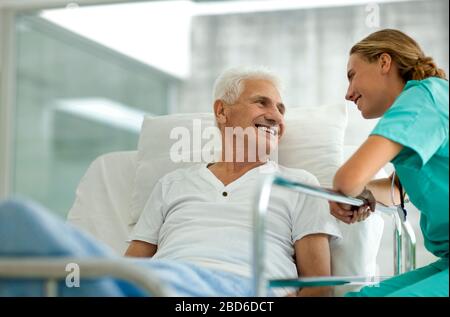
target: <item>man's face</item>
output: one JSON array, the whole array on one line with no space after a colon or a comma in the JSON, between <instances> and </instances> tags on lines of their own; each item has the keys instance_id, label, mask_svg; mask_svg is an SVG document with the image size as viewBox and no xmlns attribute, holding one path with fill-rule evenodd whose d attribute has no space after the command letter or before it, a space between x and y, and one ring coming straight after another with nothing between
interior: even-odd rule
<instances>
[{"instance_id":1,"label":"man's face","mask_svg":"<svg viewBox=\"0 0 450 317\"><path fill-rule=\"evenodd\" d=\"M268 153L275 148L276 144L283 134L285 129L284 116L285 108L281 100L279 92L271 82L266 80L246 80L244 83L244 89L235 104L229 105L224 105L224 111L225 120L224 127L239 127L245 129L252 129L256 138L257 145L261 145L261 138L264 137ZM246 148L249 145L245 143Z\"/></svg>"}]
</instances>

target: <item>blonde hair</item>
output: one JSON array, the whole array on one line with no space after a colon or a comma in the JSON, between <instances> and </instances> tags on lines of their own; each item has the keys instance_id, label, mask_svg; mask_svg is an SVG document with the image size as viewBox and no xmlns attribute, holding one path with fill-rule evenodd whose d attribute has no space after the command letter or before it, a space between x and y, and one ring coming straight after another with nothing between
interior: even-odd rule
<instances>
[{"instance_id":1,"label":"blonde hair","mask_svg":"<svg viewBox=\"0 0 450 317\"><path fill-rule=\"evenodd\" d=\"M438 77L446 80L446 76L445 71L437 67L432 57L426 56L416 41L407 35L400 31L392 29L384 29L371 34L353 46L350 51L350 55L357 53L366 60L370 62L377 60L383 53L389 54L398 68L399 74L405 81L414 80L421 80L430 77Z\"/></svg>"}]
</instances>

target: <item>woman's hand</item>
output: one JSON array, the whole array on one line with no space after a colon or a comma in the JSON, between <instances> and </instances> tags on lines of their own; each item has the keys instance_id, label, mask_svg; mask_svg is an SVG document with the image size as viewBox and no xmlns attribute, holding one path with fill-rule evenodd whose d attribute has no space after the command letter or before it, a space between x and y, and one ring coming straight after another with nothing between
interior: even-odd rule
<instances>
[{"instance_id":1,"label":"woman's hand","mask_svg":"<svg viewBox=\"0 0 450 317\"><path fill-rule=\"evenodd\" d=\"M363 221L369 217L371 212L370 206L364 205L359 207L358 208L358 209L353 212L353 216L350 223L353 223Z\"/></svg>"}]
</instances>

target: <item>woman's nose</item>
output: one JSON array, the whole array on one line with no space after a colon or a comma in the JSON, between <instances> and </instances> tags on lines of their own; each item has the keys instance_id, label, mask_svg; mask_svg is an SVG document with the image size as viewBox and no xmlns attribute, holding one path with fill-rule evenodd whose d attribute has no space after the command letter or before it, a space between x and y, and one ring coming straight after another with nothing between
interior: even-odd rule
<instances>
[{"instance_id":1,"label":"woman's nose","mask_svg":"<svg viewBox=\"0 0 450 317\"><path fill-rule=\"evenodd\" d=\"M354 93L350 86L349 87L345 96L345 99L351 101L355 100L354 99Z\"/></svg>"}]
</instances>

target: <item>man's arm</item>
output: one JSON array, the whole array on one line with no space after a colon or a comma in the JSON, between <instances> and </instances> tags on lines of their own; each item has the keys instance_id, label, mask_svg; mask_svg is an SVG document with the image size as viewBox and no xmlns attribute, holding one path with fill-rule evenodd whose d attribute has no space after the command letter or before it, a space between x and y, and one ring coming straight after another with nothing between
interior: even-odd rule
<instances>
[{"instance_id":1,"label":"man's arm","mask_svg":"<svg viewBox=\"0 0 450 317\"><path fill-rule=\"evenodd\" d=\"M128 248L125 253L125 256L134 257L151 257L156 253L157 249L157 245L142 241L136 240L132 240Z\"/></svg>"},{"instance_id":2,"label":"man's arm","mask_svg":"<svg viewBox=\"0 0 450 317\"><path fill-rule=\"evenodd\" d=\"M295 242L295 249L297 268L298 273L300 277L317 276L331 276L331 260L329 242L329 235L325 234L310 234ZM332 287L310 287L308 288L302 288L297 294L297 296L332 296Z\"/></svg>"}]
</instances>

